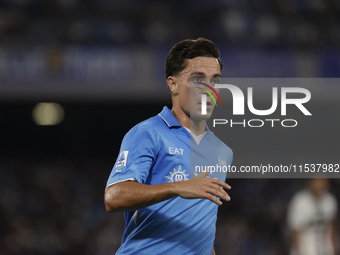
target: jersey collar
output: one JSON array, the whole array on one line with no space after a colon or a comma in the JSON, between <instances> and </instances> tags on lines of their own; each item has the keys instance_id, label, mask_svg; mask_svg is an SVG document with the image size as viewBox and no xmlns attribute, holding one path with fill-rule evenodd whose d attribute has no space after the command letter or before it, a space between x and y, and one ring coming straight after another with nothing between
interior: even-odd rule
<instances>
[{"instance_id":1,"label":"jersey collar","mask_svg":"<svg viewBox=\"0 0 340 255\"><path fill-rule=\"evenodd\" d=\"M164 106L162 112L161 112L158 114L167 125L169 128L176 127L182 127L181 125L171 112L171 110L166 106ZM209 128L207 124L206 123L206 127L207 133L212 133Z\"/></svg>"},{"instance_id":2,"label":"jersey collar","mask_svg":"<svg viewBox=\"0 0 340 255\"><path fill-rule=\"evenodd\" d=\"M161 113L158 114L163 120L167 125L169 128L176 127L181 127L181 125L171 112L168 107L164 106L164 107Z\"/></svg>"}]
</instances>

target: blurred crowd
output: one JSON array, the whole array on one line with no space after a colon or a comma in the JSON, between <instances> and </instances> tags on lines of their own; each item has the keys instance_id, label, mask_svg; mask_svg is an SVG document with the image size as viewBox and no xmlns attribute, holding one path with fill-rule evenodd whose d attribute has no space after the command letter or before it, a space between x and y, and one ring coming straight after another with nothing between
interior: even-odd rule
<instances>
[{"instance_id":1,"label":"blurred crowd","mask_svg":"<svg viewBox=\"0 0 340 255\"><path fill-rule=\"evenodd\" d=\"M130 0L120 1L100 0L96 1L84 0L2 0L0 4L0 42L1 46L26 45L67 45L71 44L94 45L153 45L176 42L185 38L196 38L203 35L215 42L242 45L261 45L265 44L292 47L306 46L323 47L338 47L340 43L340 3L336 0L261 0L254 1L246 0L216 0L210 1L198 0L182 1Z\"/></svg>"},{"instance_id":2,"label":"blurred crowd","mask_svg":"<svg viewBox=\"0 0 340 255\"><path fill-rule=\"evenodd\" d=\"M112 254L119 246L124 226L123 214L110 215L106 212L103 201L103 191L105 187L105 180L109 170L105 169L101 175L97 173L104 169L98 160L67 160L63 158L58 159L49 157L30 159L24 157L20 160L13 158L7 157L0 160L0 184L1 188L0 197L0 212L1 218L0 225L0 254L33 254Z\"/></svg>"},{"instance_id":3,"label":"blurred crowd","mask_svg":"<svg viewBox=\"0 0 340 255\"><path fill-rule=\"evenodd\" d=\"M110 214L106 212L103 201L103 193L106 180L110 171L108 167L112 162L105 162L98 158L76 159L56 158L44 155L24 157L19 161L15 158L8 157L0 159L0 219L0 255L20 255L29 254L33 255L94 254L98 255L114 254L120 244L124 227L123 213ZM217 254L240 255L282 255L287 254L291 243L286 223L288 203L294 193L304 187L304 180L298 179L231 179L227 181L233 187L231 191L232 201L225 203L219 209L215 247ZM339 197L340 193L339 180L331 180L331 191Z\"/></svg>"}]
</instances>

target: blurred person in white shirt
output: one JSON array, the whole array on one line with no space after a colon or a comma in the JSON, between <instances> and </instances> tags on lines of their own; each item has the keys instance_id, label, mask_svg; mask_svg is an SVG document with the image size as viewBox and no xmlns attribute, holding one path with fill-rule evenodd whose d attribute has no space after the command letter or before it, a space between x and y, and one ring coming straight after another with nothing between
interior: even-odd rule
<instances>
[{"instance_id":1,"label":"blurred person in white shirt","mask_svg":"<svg viewBox=\"0 0 340 255\"><path fill-rule=\"evenodd\" d=\"M338 255L336 242L337 238L336 227L335 222L337 214L337 202L335 196L329 192L329 183L328 179L318 178L308 179L308 184L307 188L296 193L291 200L288 207L288 212L287 219L291 237L291 255Z\"/></svg>"}]
</instances>

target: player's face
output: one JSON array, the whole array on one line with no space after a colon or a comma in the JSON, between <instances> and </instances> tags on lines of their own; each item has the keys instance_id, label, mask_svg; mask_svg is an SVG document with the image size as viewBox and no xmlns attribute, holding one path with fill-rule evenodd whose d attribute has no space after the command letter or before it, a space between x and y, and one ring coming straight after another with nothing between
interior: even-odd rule
<instances>
[{"instance_id":1,"label":"player's face","mask_svg":"<svg viewBox=\"0 0 340 255\"><path fill-rule=\"evenodd\" d=\"M320 195L326 191L327 191L329 187L329 183L327 179L319 178L312 178L314 179L310 179L309 183L309 187L311 191L315 196L319 196Z\"/></svg>"},{"instance_id":2,"label":"player's face","mask_svg":"<svg viewBox=\"0 0 340 255\"><path fill-rule=\"evenodd\" d=\"M202 99L202 94L206 94L206 92L200 88L207 90L214 96L216 101L216 95L206 86L201 83L203 83L214 87L215 84L219 83L221 77L221 73L220 66L216 58L204 57L197 57L195 58L186 60L187 67L179 74L178 79L178 93L180 106L184 112L194 120L205 120L209 119L213 111L215 105L213 100L207 93L207 106L206 115L202 115L201 111Z\"/></svg>"}]
</instances>

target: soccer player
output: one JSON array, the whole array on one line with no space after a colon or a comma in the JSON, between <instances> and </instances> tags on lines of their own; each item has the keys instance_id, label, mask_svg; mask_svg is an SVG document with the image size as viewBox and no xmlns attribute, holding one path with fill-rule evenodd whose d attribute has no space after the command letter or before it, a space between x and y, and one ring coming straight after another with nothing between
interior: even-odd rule
<instances>
[{"instance_id":1,"label":"soccer player","mask_svg":"<svg viewBox=\"0 0 340 255\"><path fill-rule=\"evenodd\" d=\"M287 217L292 241L290 255L334 255L338 254L337 249L336 219L337 211L337 204L336 199L333 194L328 191L329 187L329 183L328 179L318 178L314 178L308 180L308 188L300 191L295 194L289 204Z\"/></svg>"},{"instance_id":2,"label":"soccer player","mask_svg":"<svg viewBox=\"0 0 340 255\"><path fill-rule=\"evenodd\" d=\"M228 189L232 188L225 182L225 175L218 178L211 178L207 167L195 177L189 174L191 168L195 163L204 161L206 166L227 165L231 164L233 156L231 149L215 136L207 127L206 121L211 116L214 106L212 99L207 95L207 104L206 114L201 114L201 98L204 90L196 88L204 84L212 86L220 81L222 66L218 49L212 41L202 38L195 40L184 40L175 45L168 54L165 67L168 88L171 90L172 106L171 110L166 107L157 115L140 123L131 129L124 137L119 154L108 180L104 198L107 211L112 212L123 211L126 223L121 245L116 254L169 254L184 255L195 254L207 255L215 254L213 247L215 235L218 206L222 204L221 199L229 201L230 197L223 188Z\"/></svg>"}]
</instances>

